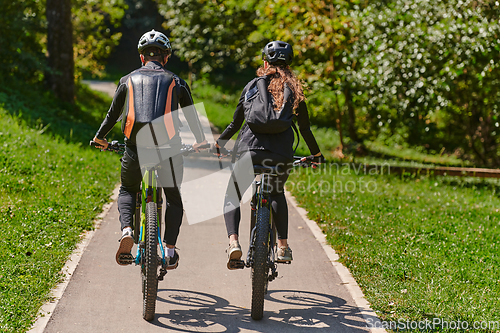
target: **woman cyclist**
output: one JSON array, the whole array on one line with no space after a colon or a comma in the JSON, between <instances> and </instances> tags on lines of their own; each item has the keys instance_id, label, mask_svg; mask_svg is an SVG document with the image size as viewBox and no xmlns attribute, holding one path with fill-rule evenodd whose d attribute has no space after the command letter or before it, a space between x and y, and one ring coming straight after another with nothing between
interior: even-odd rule
<instances>
[{"instance_id":1,"label":"woman cyclist","mask_svg":"<svg viewBox=\"0 0 500 333\"><path fill-rule=\"evenodd\" d=\"M273 178L272 190L270 195L272 212L278 235L278 241L277 262L292 261L292 252L287 242L288 232L288 210L284 192L284 186L292 166L294 134L291 127L280 133L267 134L253 132L246 122L238 135L238 152L249 152L253 164L261 164L269 166L276 165L282 166L279 176ZM293 51L290 44L279 41L268 42L262 51L263 65L257 71L258 77L265 78L268 91L272 97L274 110L284 112L283 108L292 108L296 116L300 131L311 153L306 159L316 163L324 162L324 158L311 131L307 107L301 83L293 73L290 67L293 57ZM240 195L236 195L235 191L230 189L232 184L230 183L227 190L224 205L224 217L230 244L228 250L228 261L227 266L230 270L230 260L240 260L242 252L238 239L238 233L241 216L240 209ZM214 145L218 148L223 148L226 143L240 128L244 121L244 106L245 96L255 79L247 84L243 90L234 114L233 120L224 131ZM240 193L244 193L250 184L244 184L238 183Z\"/></svg>"}]
</instances>

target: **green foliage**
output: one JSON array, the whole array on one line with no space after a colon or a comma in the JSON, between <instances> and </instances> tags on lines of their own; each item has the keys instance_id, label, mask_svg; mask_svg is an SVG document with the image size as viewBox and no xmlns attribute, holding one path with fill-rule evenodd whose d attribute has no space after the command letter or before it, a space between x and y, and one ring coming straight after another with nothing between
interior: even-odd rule
<instances>
[{"instance_id":1,"label":"green foliage","mask_svg":"<svg viewBox=\"0 0 500 333\"><path fill-rule=\"evenodd\" d=\"M266 41L279 39L292 43L296 56L293 67L308 85L313 119L318 124L332 126L339 117L342 128L353 140L378 138L382 142L392 141L400 145L422 145L428 149L438 151L445 147L448 152L463 152L462 158L472 159L478 164L488 166L500 165L498 153L500 143L497 117L499 100L500 70L496 57L500 50L498 35L500 31L498 2L467 1L455 0L435 3L427 0L396 0L372 2L358 0L330 3L322 1L285 0L223 1L190 0L159 5L161 12L167 19L167 25L179 49L178 54L196 70L205 73L234 61L247 65L253 59L253 67L260 64L259 53Z\"/></svg>"},{"instance_id":2,"label":"green foliage","mask_svg":"<svg viewBox=\"0 0 500 333\"><path fill-rule=\"evenodd\" d=\"M202 74L210 72L215 68L221 68L231 62L239 63L244 67L248 64L250 55L254 53L255 47L253 42L247 39L248 35L256 29L253 20L257 15L253 8L258 0L248 0L240 1L234 0L222 1L190 0L180 1L168 0L158 2L159 11L165 18L164 28L170 32L171 40L175 54L188 63L191 71L195 71Z\"/></svg>"},{"instance_id":3,"label":"green foliage","mask_svg":"<svg viewBox=\"0 0 500 333\"><path fill-rule=\"evenodd\" d=\"M448 178L406 177L392 175L387 167L373 172L354 166L332 164L316 171L299 169L292 173L287 187L307 211L310 218L316 221L326 234L328 241L340 256L340 261L349 268L373 308L383 321L421 321L439 318L449 321L468 321L471 326L474 321L498 321L497 310L500 306L500 261L498 240L500 235L498 181L483 181Z\"/></svg>"},{"instance_id":4,"label":"green foliage","mask_svg":"<svg viewBox=\"0 0 500 333\"><path fill-rule=\"evenodd\" d=\"M235 109L239 99L239 95L231 93L231 92L221 87L209 83L208 80L198 80L200 81L195 81L192 87L194 103L203 103L204 105L207 116L211 124L213 124L220 133L227 127L232 120Z\"/></svg>"},{"instance_id":5,"label":"green foliage","mask_svg":"<svg viewBox=\"0 0 500 333\"><path fill-rule=\"evenodd\" d=\"M331 128L311 126L311 129L320 148L323 154L327 160L331 160L338 159L334 154L335 149L339 146L340 142L338 132ZM306 144L304 139L300 137L299 145L294 155L301 156L307 156L311 154ZM294 148L297 142L297 137L295 137Z\"/></svg>"},{"instance_id":6,"label":"green foliage","mask_svg":"<svg viewBox=\"0 0 500 333\"><path fill-rule=\"evenodd\" d=\"M318 107L312 107L311 118L319 124L329 126L333 123L340 106L335 94L322 94L325 89L330 90L341 82L338 69L345 64L341 60L342 51L352 42L349 28L353 23L345 9L352 5L351 2L342 2L334 5L322 2L294 1L217 1L194 0L181 2L169 1L165 4L159 3L160 12L166 19L165 27L171 31L173 47L176 54L189 63L192 70L202 73L210 72L215 68L221 68L232 62L238 62L241 68L250 65L257 66L261 64L261 50L267 41L279 39L289 42L293 45L295 54L294 67L311 90L312 101Z\"/></svg>"},{"instance_id":7,"label":"green foliage","mask_svg":"<svg viewBox=\"0 0 500 333\"><path fill-rule=\"evenodd\" d=\"M308 106L308 111L311 122L319 126L335 128L335 122L338 114L338 110L342 109L345 103L344 96L337 91L327 90L325 91L306 91L306 102Z\"/></svg>"},{"instance_id":8,"label":"green foliage","mask_svg":"<svg viewBox=\"0 0 500 333\"><path fill-rule=\"evenodd\" d=\"M22 79L31 82L40 80L41 74L46 68L42 44L45 23L42 17L43 9L39 0L28 0L24 1L0 1L0 33L1 37L0 44L0 83L7 82L14 77Z\"/></svg>"},{"instance_id":9,"label":"green foliage","mask_svg":"<svg viewBox=\"0 0 500 333\"><path fill-rule=\"evenodd\" d=\"M498 108L500 97L500 66L497 59L500 48L500 4L496 1L452 0L435 3L428 0L394 0L382 1L344 0L333 3L324 1L244 0L210 1L206 0L156 1L157 5L149 7L147 20L138 14L122 22L134 26L139 18L143 24L156 24L156 7L165 19L163 26L171 37L175 54L188 63L189 70L200 78L206 73L222 68L237 71L244 67L260 65L260 52L266 41L279 39L292 43L296 56L293 66L307 86L312 120L318 125L332 127L338 119L344 136L349 136L352 141L377 140L385 144L422 146L430 150L457 153L481 166L500 166L498 155L500 147ZM21 2L1 2L0 7L2 42L0 49L0 79L6 81L15 76L30 82L42 80L47 69L45 63L46 42L44 0L26 0ZM121 38L119 26L128 5L133 6L133 13L139 13L146 1L114 0L73 0L73 18L77 78L84 74L101 75L105 60Z\"/></svg>"},{"instance_id":10,"label":"green foliage","mask_svg":"<svg viewBox=\"0 0 500 333\"><path fill-rule=\"evenodd\" d=\"M45 1L39 0L26 0L24 1L1 1L0 6L0 19L2 23L0 30L2 36L0 51L0 78L6 81L10 78L22 79L30 83L41 82L48 69L46 62L47 42L47 24L45 14ZM121 37L121 33L111 30L118 27L124 14L125 5L123 0L108 0L104 1L88 0L73 0L73 38L75 58L76 79L80 78L83 72L99 75L103 74L103 64Z\"/></svg>"},{"instance_id":11,"label":"green foliage","mask_svg":"<svg viewBox=\"0 0 500 333\"><path fill-rule=\"evenodd\" d=\"M308 81L314 90L323 90L328 86L332 86L336 81L341 79L338 75L338 70L344 66L340 56L352 41L349 28L353 23L353 19L346 14L346 10L350 5L350 1L339 1L334 4L323 1L317 1L295 0L291 1L283 0L275 1L261 1L258 8L259 16L256 21L258 28L257 32L264 43L270 40L282 40L293 45L295 55L294 66L300 70L301 76Z\"/></svg>"},{"instance_id":12,"label":"green foliage","mask_svg":"<svg viewBox=\"0 0 500 333\"><path fill-rule=\"evenodd\" d=\"M73 0L73 40L75 56L75 69L77 79L81 77L83 73L88 73L100 77L104 75L104 65L108 57L119 42L123 35L119 32L114 31L120 26L122 17L124 16L126 5L124 0L107 0L103 1L89 0Z\"/></svg>"},{"instance_id":13,"label":"green foliage","mask_svg":"<svg viewBox=\"0 0 500 333\"><path fill-rule=\"evenodd\" d=\"M388 137L398 134L408 144L425 144L439 151L441 146L446 146L450 150L461 148L483 165L499 165L498 154L498 126L497 117L500 98L500 67L496 58L500 50L498 12L498 2L487 7L480 6L476 1L459 1L433 2L425 0L402 1L398 0L386 3L374 2L362 10L355 10L350 13L360 24L356 42L352 47L352 53L345 52L344 62L348 65L344 73L355 92L355 102L360 112L359 125L365 127L367 133Z\"/></svg>"},{"instance_id":14,"label":"green foliage","mask_svg":"<svg viewBox=\"0 0 500 333\"><path fill-rule=\"evenodd\" d=\"M339 99L345 100L340 96L343 89L343 76L339 75L346 64L342 61L342 55L350 46L353 42L352 27L355 23L346 10L359 1L339 1L335 2L296 0L291 1L283 0L276 1L260 1L257 10L259 15L255 21L258 29L249 37L259 39L264 42L271 40L282 40L289 43L293 46L295 57L292 66L298 73L299 78L303 79L310 91L310 101L311 119L318 125L335 127L335 121L343 109L344 103L340 103Z\"/></svg>"}]
</instances>

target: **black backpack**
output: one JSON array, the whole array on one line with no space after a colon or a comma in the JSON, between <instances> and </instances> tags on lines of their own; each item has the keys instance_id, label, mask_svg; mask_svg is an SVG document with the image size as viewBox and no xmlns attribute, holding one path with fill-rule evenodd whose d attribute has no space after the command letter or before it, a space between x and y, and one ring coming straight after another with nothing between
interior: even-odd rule
<instances>
[{"instance_id":1,"label":"black backpack","mask_svg":"<svg viewBox=\"0 0 500 333\"><path fill-rule=\"evenodd\" d=\"M275 111L273 105L273 98L271 93L267 91L268 84L266 76L255 78L245 95L244 104L244 109L245 121L254 133L274 134L283 132L292 126L294 117L293 110L293 97L289 98L287 97L294 93L285 84L284 99L285 102L279 111Z\"/></svg>"}]
</instances>

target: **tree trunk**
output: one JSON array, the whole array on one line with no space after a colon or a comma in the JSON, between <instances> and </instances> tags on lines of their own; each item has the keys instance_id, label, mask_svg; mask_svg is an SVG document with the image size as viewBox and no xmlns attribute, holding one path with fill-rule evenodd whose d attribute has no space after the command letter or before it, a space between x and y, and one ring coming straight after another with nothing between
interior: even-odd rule
<instances>
[{"instance_id":1,"label":"tree trunk","mask_svg":"<svg viewBox=\"0 0 500 333\"><path fill-rule=\"evenodd\" d=\"M337 110L338 108L336 123L337 131L338 129L340 143L338 147L336 147L334 153L333 151L333 156L336 158L341 159L341 160L345 158L345 156L343 153L344 144L343 140L342 123L343 114L344 114L339 102L338 96L336 97L337 105Z\"/></svg>"},{"instance_id":2,"label":"tree trunk","mask_svg":"<svg viewBox=\"0 0 500 333\"><path fill-rule=\"evenodd\" d=\"M355 114L355 110L352 103L352 95L351 91L349 87L345 87L344 89L345 103L346 107L347 105L349 124L348 122L348 127L349 135L352 141L357 142L359 142L359 140L356 129L355 122L356 118Z\"/></svg>"},{"instance_id":3,"label":"tree trunk","mask_svg":"<svg viewBox=\"0 0 500 333\"><path fill-rule=\"evenodd\" d=\"M336 126L338 133L339 131L340 149L343 150L344 145L343 141L342 124L342 120L343 114L342 107L341 107L337 95L337 99L336 97L338 111L337 113Z\"/></svg>"},{"instance_id":4,"label":"tree trunk","mask_svg":"<svg viewBox=\"0 0 500 333\"><path fill-rule=\"evenodd\" d=\"M193 68L191 60L188 61L189 71L188 77L189 85L190 89L194 89L192 88L193 80Z\"/></svg>"},{"instance_id":5,"label":"tree trunk","mask_svg":"<svg viewBox=\"0 0 500 333\"><path fill-rule=\"evenodd\" d=\"M46 15L48 23L47 40L48 58L48 62L50 69L47 79L49 87L60 100L71 103L74 103L75 96L74 67L72 34L73 32L71 18L71 0L46 0Z\"/></svg>"}]
</instances>

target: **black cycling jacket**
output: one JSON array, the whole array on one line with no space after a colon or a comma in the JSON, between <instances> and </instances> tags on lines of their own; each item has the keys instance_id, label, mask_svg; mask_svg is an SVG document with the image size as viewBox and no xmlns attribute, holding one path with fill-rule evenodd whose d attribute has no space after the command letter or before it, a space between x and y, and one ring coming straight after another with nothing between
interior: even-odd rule
<instances>
[{"instance_id":1,"label":"black cycling jacket","mask_svg":"<svg viewBox=\"0 0 500 333\"><path fill-rule=\"evenodd\" d=\"M293 129L291 127L283 132L275 134L254 133L245 122L238 136L239 141L238 146L238 151L253 150L268 150L272 152L286 157L292 160L294 151L293 149L294 137ZM310 128L310 123L306 104L303 100L298 106L297 111L297 122L299 130L307 145L311 154L316 154L321 151ZM241 127L244 121L244 108L243 103L245 99L245 95L253 81L252 79L244 88L233 116L233 120L219 137L217 143L223 147L226 143ZM288 107L292 107L293 103L285 103ZM293 94L288 97L293 99Z\"/></svg>"},{"instance_id":2,"label":"black cycling jacket","mask_svg":"<svg viewBox=\"0 0 500 333\"><path fill-rule=\"evenodd\" d=\"M123 114L122 129L126 137L126 145L136 145L136 134L143 126L163 116L164 129L171 144L179 144L181 140L179 134L181 123L178 117L178 106L182 107L184 115L198 143L204 141L205 137L196 110L192 107L193 103L190 90L186 82L173 73L167 70L159 62L151 61L142 67L121 78L109 110L96 135L97 139L102 139L108 134Z\"/></svg>"}]
</instances>

